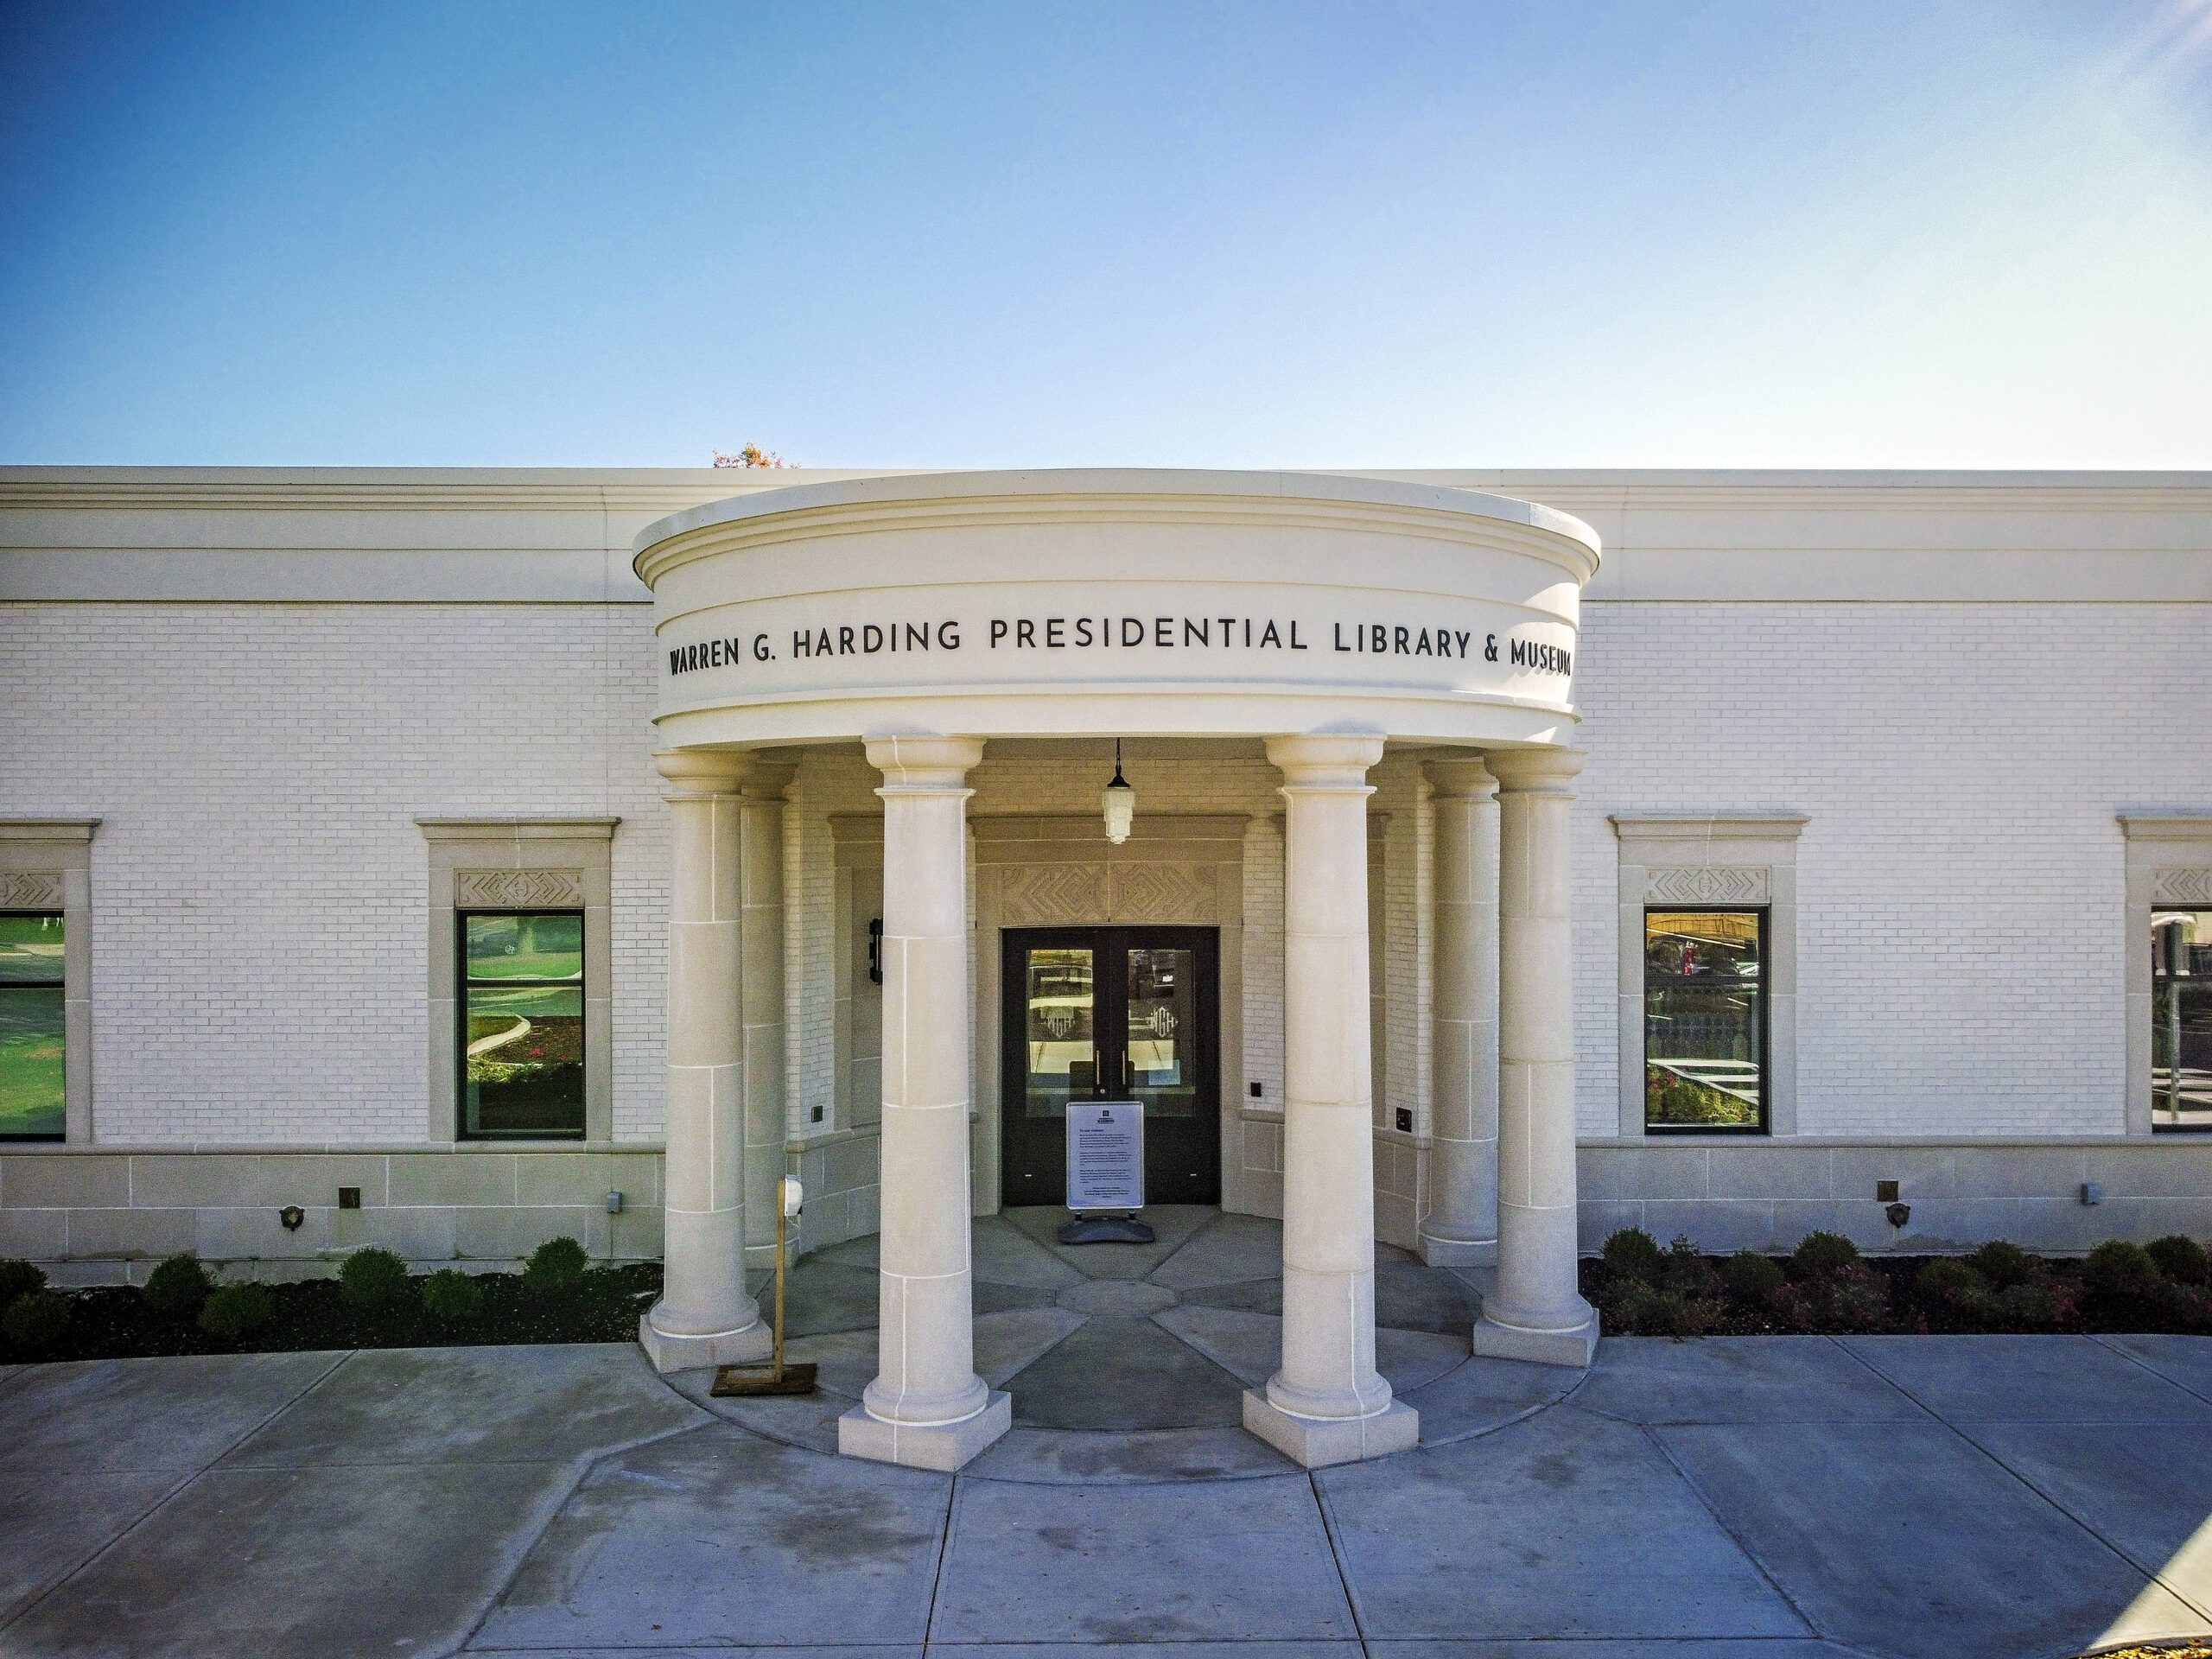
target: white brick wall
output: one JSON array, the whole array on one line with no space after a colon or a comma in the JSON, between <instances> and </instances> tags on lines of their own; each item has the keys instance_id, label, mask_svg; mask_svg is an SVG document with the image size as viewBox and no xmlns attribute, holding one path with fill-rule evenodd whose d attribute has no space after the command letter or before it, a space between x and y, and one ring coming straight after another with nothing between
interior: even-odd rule
<instances>
[{"instance_id":1,"label":"white brick wall","mask_svg":"<svg viewBox=\"0 0 2212 1659\"><path fill-rule=\"evenodd\" d=\"M1579 1122L1586 1136L1617 1133L1614 923L1616 844L1608 812L1790 808L1810 815L1799 846L1799 1128L1805 1135L2018 1136L2121 1133L2124 1082L2122 844L2114 814L2124 806L2212 801L2212 677L2203 607L2120 604L1606 603L1586 605L1576 687L1588 760L1575 805Z\"/></svg>"},{"instance_id":2,"label":"white brick wall","mask_svg":"<svg viewBox=\"0 0 2212 1659\"><path fill-rule=\"evenodd\" d=\"M639 606L0 605L0 660L7 664L8 717L0 726L0 795L9 813L100 816L94 855L97 1137L111 1143L416 1141L425 1137L426 856L416 817L512 814L620 816L613 850L614 1125L618 1139L651 1139L659 1132L666 888L664 808L650 759L652 662L649 614Z\"/></svg>"},{"instance_id":3,"label":"white brick wall","mask_svg":"<svg viewBox=\"0 0 2212 1659\"><path fill-rule=\"evenodd\" d=\"M615 1135L650 1141L660 1127L665 812L652 765L650 615L639 606L54 605L0 605L8 717L0 723L0 812L105 818L95 848L98 1135L118 1143L413 1141L423 1137L424 852L416 816L522 813L620 816L614 849ZM1800 1125L1807 1135L2117 1134L2123 1080L2120 807L2205 804L2212 783L2202 606L1599 603L1587 607L1578 687L1589 759L1576 810L1580 1127L1590 1136L1614 1130L1613 810L1798 809L1810 815L1800 848ZM832 1091L830 812L874 810L874 778L856 748L809 756L791 789L792 1128L804 1135ZM1378 777L1392 821L1385 880L1388 1102L1426 1110L1425 810L1413 766L1393 760ZM1247 1071L1281 1107L1281 843L1262 833L1247 840ZM1138 763L1141 810L1276 812L1274 772L1260 761ZM1000 755L978 769L975 811L1095 810L1096 766Z\"/></svg>"}]
</instances>

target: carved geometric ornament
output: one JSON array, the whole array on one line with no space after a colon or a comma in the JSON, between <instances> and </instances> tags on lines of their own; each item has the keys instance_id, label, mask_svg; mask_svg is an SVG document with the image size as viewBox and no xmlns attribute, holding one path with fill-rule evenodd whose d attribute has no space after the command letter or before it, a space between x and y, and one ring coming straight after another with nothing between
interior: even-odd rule
<instances>
[{"instance_id":1,"label":"carved geometric ornament","mask_svg":"<svg viewBox=\"0 0 2212 1659\"><path fill-rule=\"evenodd\" d=\"M584 903L582 871L540 870L464 870L456 873L456 903L461 907L519 909L581 906Z\"/></svg>"},{"instance_id":2,"label":"carved geometric ornament","mask_svg":"<svg viewBox=\"0 0 2212 1659\"><path fill-rule=\"evenodd\" d=\"M63 876L59 873L0 873L0 909L61 909L63 903Z\"/></svg>"},{"instance_id":3,"label":"carved geometric ornament","mask_svg":"<svg viewBox=\"0 0 2212 1659\"><path fill-rule=\"evenodd\" d=\"M1001 920L1008 925L1054 925L1104 922L1108 918L1105 900L1106 871L1103 865L1071 863L1008 867L1003 880L1001 896Z\"/></svg>"},{"instance_id":4,"label":"carved geometric ornament","mask_svg":"<svg viewBox=\"0 0 2212 1659\"><path fill-rule=\"evenodd\" d=\"M1117 922L1147 923L1209 923L1215 919L1216 889L1209 875L1185 867L1150 864L1114 866L1109 868L1111 918Z\"/></svg>"},{"instance_id":5,"label":"carved geometric ornament","mask_svg":"<svg viewBox=\"0 0 2212 1659\"><path fill-rule=\"evenodd\" d=\"M2158 904L2212 904L2212 868L2177 868L2162 869L2155 873L2153 882L2153 902Z\"/></svg>"},{"instance_id":6,"label":"carved geometric ornament","mask_svg":"<svg viewBox=\"0 0 2212 1659\"><path fill-rule=\"evenodd\" d=\"M1647 901L1707 904L1754 904L1771 901L1771 871L1766 867L1706 867L1655 869L1647 871L1646 894Z\"/></svg>"}]
</instances>

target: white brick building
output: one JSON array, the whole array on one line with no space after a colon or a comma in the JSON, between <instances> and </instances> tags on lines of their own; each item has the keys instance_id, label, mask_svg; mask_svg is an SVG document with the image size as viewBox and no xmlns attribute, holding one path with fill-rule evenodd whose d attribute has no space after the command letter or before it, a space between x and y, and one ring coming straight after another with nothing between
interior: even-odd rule
<instances>
[{"instance_id":1,"label":"white brick building","mask_svg":"<svg viewBox=\"0 0 2212 1659\"><path fill-rule=\"evenodd\" d=\"M0 912L67 919L48 1005L67 1010L65 1100L22 1066L0 1154L0 1252L57 1263L63 1279L118 1278L175 1249L286 1273L371 1241L417 1258L509 1260L556 1230L620 1257L661 1253L671 813L652 757L662 645L631 542L652 520L742 490L839 480L850 474L0 470ZM1573 664L1583 766L1572 810L1575 1098L1582 1243L1629 1222L1725 1249L1838 1227L1873 1248L1942 1250L1999 1235L2050 1249L2212 1224L2212 1010L2183 995L2179 1078L2163 1032L2175 982L2153 971L2153 917L2191 914L2212 950L2212 476L1452 473L1387 476L1526 498L1586 520L1604 543ZM1282 776L1255 739L1132 738L1124 765L1140 799L1130 848L1109 855L1096 823L1110 741L992 738L968 783L976 1206L1008 1199L1002 930L1161 924L1203 930L1217 946L1219 1167L1202 1202L1281 1213L1285 1091ZM809 1246L876 1230L880 1020L866 955L882 890L881 776L853 742L793 745L781 804L760 804L780 847L782 1006L744 1015L751 1096L775 1040L782 1161L807 1177ZM1435 748L1395 741L1369 777L1376 1230L1410 1248L1431 1206L1438 1077ZM468 1138L451 938L474 870L557 872L532 907L584 916L580 1116L556 1138ZM1714 898L1758 938L1751 1075L1646 1055L1646 1020L1676 1017L1645 973L1677 949L1691 996L1701 945L1650 943ZM1705 1130L1646 1120L1654 1089L1686 1098L1749 1120Z\"/></svg>"}]
</instances>

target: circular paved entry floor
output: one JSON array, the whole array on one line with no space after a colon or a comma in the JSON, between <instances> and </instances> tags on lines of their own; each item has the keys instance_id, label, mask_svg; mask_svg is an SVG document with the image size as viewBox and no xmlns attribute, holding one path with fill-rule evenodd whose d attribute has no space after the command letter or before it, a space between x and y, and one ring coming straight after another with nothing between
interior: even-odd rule
<instances>
[{"instance_id":1,"label":"circular paved entry floor","mask_svg":"<svg viewBox=\"0 0 2212 1659\"><path fill-rule=\"evenodd\" d=\"M1240 1427L1242 1390L1262 1385L1277 1365L1280 1344L1281 1224L1202 1207L1154 1206L1144 1213L1158 1236L1153 1244L1061 1245L1056 1236L1065 1210L1016 1208L975 1224L976 1366L988 1383L1012 1395L1014 1429L970 1465L970 1475L1034 1480L1155 1480L1279 1472L1294 1465ZM1376 1245L1377 1367L1421 1414L1425 1444L1484 1432L1560 1398L1581 1374L1469 1357L1468 1337L1480 1300L1478 1276L1430 1268L1401 1249ZM721 1415L788 1442L834 1452L836 1416L852 1406L875 1371L876 1241L869 1236L807 1257L791 1274L787 1320L790 1357L817 1362L823 1392L808 1400L712 1400L704 1394L710 1372L684 1373L678 1386Z\"/></svg>"}]
</instances>

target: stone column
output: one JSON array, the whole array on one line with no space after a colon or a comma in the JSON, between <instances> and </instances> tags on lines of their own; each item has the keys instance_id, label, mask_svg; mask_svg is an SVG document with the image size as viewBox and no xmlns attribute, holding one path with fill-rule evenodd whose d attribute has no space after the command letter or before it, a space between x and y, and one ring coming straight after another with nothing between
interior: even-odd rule
<instances>
[{"instance_id":1,"label":"stone column","mask_svg":"<svg viewBox=\"0 0 2212 1659\"><path fill-rule=\"evenodd\" d=\"M965 774L981 760L982 743L975 738L907 737L869 740L868 758L884 775L883 998L879 1374L838 1425L842 1454L950 1471L961 1466L1010 1427L1009 1396L987 1389L973 1364L969 1138L971 1019L965 900Z\"/></svg>"},{"instance_id":2,"label":"stone column","mask_svg":"<svg viewBox=\"0 0 2212 1659\"><path fill-rule=\"evenodd\" d=\"M1413 1446L1418 1436L1418 1414L1399 1402L1375 1367L1373 1138L1369 995L1366 772L1383 753L1380 736L1307 735L1269 739L1267 754L1286 776L1286 1068L1282 1350L1281 1367L1264 1389L1243 1395L1244 1427L1308 1468L1381 1455Z\"/></svg>"},{"instance_id":3,"label":"stone column","mask_svg":"<svg viewBox=\"0 0 2212 1659\"><path fill-rule=\"evenodd\" d=\"M1432 1267L1494 1266L1497 1250L1497 880L1499 830L1495 779L1478 759L1471 757L1432 761L1427 770L1433 787L1434 952L1432 1039L1433 1139L1429 1154L1428 1211L1420 1225L1419 1252Z\"/></svg>"},{"instance_id":4,"label":"stone column","mask_svg":"<svg viewBox=\"0 0 2212 1659\"><path fill-rule=\"evenodd\" d=\"M739 807L741 932L740 997L746 1131L744 1199L747 1216L746 1244L759 1267L772 1268L777 1213L777 1182L785 1171L787 1142L784 906L785 791L796 769L791 761L756 753L743 778Z\"/></svg>"},{"instance_id":5,"label":"stone column","mask_svg":"<svg viewBox=\"0 0 2212 1659\"><path fill-rule=\"evenodd\" d=\"M1578 751L1539 749L1491 752L1487 763L1500 785L1501 827L1499 902L1499 1217L1497 1290L1484 1301L1471 1341L1476 1354L1575 1366L1589 1365L1598 1340L1598 1316L1579 1294L1570 909L1569 783L1582 767Z\"/></svg>"},{"instance_id":6,"label":"stone column","mask_svg":"<svg viewBox=\"0 0 2212 1659\"><path fill-rule=\"evenodd\" d=\"M657 754L671 814L664 1209L664 1294L640 1320L640 1342L661 1371L759 1359L769 1353L772 1338L747 1287L743 1261L746 1131L740 1001L739 782L748 765L743 753L700 750Z\"/></svg>"}]
</instances>

